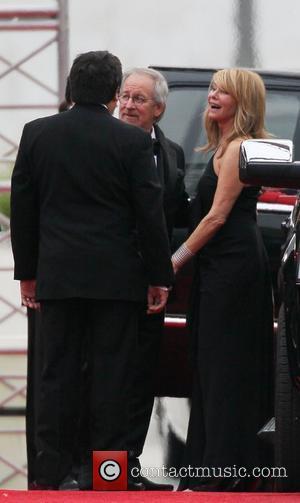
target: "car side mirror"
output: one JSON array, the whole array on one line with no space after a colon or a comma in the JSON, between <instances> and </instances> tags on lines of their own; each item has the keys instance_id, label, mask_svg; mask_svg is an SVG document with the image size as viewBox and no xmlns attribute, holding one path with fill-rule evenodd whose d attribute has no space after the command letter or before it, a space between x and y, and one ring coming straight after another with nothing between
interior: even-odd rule
<instances>
[{"instance_id":1,"label":"car side mirror","mask_svg":"<svg viewBox=\"0 0 300 503\"><path fill-rule=\"evenodd\" d=\"M242 182L253 185L273 187L300 188L300 161L293 161L293 141L284 139L252 139L241 142L240 152L239 175Z\"/></svg>"}]
</instances>

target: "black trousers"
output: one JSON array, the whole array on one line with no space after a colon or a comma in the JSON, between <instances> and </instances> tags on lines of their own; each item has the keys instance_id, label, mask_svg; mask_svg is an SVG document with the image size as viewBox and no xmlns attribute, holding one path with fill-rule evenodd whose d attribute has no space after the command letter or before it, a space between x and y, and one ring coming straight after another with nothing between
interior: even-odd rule
<instances>
[{"instance_id":1,"label":"black trousers","mask_svg":"<svg viewBox=\"0 0 300 503\"><path fill-rule=\"evenodd\" d=\"M88 393L88 415L90 438L90 450L128 450L127 433L130 427L130 400L132 385L132 372L137 333L137 321L140 304L133 302L77 299L41 302L40 330L43 358L36 425L35 439L37 454L35 470L37 483L56 485L71 471L77 446L80 410L80 389L83 351L87 354L90 378Z\"/></svg>"},{"instance_id":2,"label":"black trousers","mask_svg":"<svg viewBox=\"0 0 300 503\"><path fill-rule=\"evenodd\" d=\"M36 478L35 469L37 451L36 450L36 434L37 414L39 399L38 394L40 387L40 380L42 369L42 360L43 362L42 347L40 333L40 312L32 309L28 308L27 312L28 328L27 364L27 381L26 404L26 434L27 456L28 488L30 488Z\"/></svg>"},{"instance_id":3,"label":"black trousers","mask_svg":"<svg viewBox=\"0 0 300 503\"><path fill-rule=\"evenodd\" d=\"M131 413L130 422L131 426L128 432L127 443L129 447L129 464L133 466L139 466L138 457L142 453L152 413L154 398L154 379L163 332L164 324L164 312L147 316L145 309L140 312L138 323L138 337L136 349L134 357L133 378L133 391L131 403Z\"/></svg>"}]
</instances>

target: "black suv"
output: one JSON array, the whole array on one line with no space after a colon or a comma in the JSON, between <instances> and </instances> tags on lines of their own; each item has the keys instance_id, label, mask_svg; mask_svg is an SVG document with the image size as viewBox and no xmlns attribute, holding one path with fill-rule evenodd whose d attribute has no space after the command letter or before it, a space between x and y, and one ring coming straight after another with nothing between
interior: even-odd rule
<instances>
[{"instance_id":1,"label":"black suv","mask_svg":"<svg viewBox=\"0 0 300 503\"><path fill-rule=\"evenodd\" d=\"M296 491L300 489L299 471L300 461L300 307L299 298L300 276L300 198L298 194L296 203L290 215L282 224L285 234L284 244L282 248L281 261L278 277L278 284L280 303L278 321L275 368L276 372L275 401L275 458L276 466L286 466L288 477L279 481L279 489ZM258 140L244 142L241 147L240 170L240 178L247 183L257 184L282 185L291 189L300 188L300 162L293 162L293 144L289 141L276 140L266 141Z\"/></svg>"},{"instance_id":2,"label":"black suv","mask_svg":"<svg viewBox=\"0 0 300 503\"><path fill-rule=\"evenodd\" d=\"M300 202L294 207L297 196L295 187L284 189L278 186L291 187L287 183L275 183L276 189L270 187L275 186L270 176L260 183L263 187L258 205L258 220L270 260L276 307L274 322L276 326L279 308L283 297L285 306L280 308L276 366L277 380L276 411L276 434L271 435L275 443L276 466L287 466L289 477L278 482L278 489L291 490L300 490L300 480L296 481L296 471L300 465L300 402L298 392L291 384L289 366L293 369L298 368L297 373L292 374L300 386L299 370L300 350L292 353L297 360L288 361L285 332L288 334L288 345L300 344L299 329L299 308L297 283L300 285L300 271L297 266L299 237L295 235L300 227ZM157 395L164 397L173 397L160 399L160 411L162 419L162 430L167 437L168 453L165 459L174 454L174 446L180 447L185 440L188 412L188 399L191 388L191 377L187 354L187 337L185 319L192 271L192 267L189 263L178 275L176 286L169 302L165 324L165 335L157 383ZM194 197L197 184L210 155L195 150L195 147L205 144L205 133L202 123L202 117L206 104L209 84L215 69L197 69L153 67L165 75L170 89L166 111L160 124L165 134L183 147L186 159L186 187L191 199ZM300 160L300 74L279 73L258 71L265 83L267 91L266 112L266 128L277 138L285 138L293 141L295 147L294 156ZM175 228L172 246L176 250L187 234L187 228ZM285 238L287 239L287 252L283 255L282 278L280 292L277 287L277 278L282 256L282 248ZM169 462L174 466L175 460ZM296 336L291 336L291 330Z\"/></svg>"}]
</instances>

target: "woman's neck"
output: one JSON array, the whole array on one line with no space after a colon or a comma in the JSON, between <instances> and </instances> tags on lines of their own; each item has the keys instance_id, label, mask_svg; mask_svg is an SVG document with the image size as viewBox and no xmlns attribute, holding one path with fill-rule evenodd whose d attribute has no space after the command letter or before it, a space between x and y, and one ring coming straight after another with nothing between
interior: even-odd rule
<instances>
[{"instance_id":1,"label":"woman's neck","mask_svg":"<svg viewBox=\"0 0 300 503\"><path fill-rule=\"evenodd\" d=\"M221 143L225 142L230 135L232 131L233 123L233 121L225 121L227 122L219 123L218 124L220 132L220 143Z\"/></svg>"}]
</instances>

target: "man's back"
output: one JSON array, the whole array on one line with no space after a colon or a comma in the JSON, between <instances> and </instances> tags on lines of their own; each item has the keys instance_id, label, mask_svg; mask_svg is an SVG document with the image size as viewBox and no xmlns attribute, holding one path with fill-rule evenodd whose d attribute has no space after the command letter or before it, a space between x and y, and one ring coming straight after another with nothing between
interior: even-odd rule
<instances>
[{"instance_id":1,"label":"man's back","mask_svg":"<svg viewBox=\"0 0 300 503\"><path fill-rule=\"evenodd\" d=\"M156 225L162 230L157 203L160 191L155 168L149 161L151 146L149 136L137 128L129 126L112 117L104 106L76 105L71 111L34 121L26 125L20 149L21 163L23 154L28 160L28 171L39 207L39 217L35 225L39 227L39 257L37 273L37 298L59 298L74 297L140 300L145 296L146 285L155 279L145 267L136 243L136 225L139 229L142 249L151 268L155 268L155 258L152 239L157 235L158 245L160 240ZM31 227L27 232L37 232L32 227L37 215L32 215ZM19 221L17 226L25 230L26 222ZM20 269L29 267L28 262L20 265ZM18 158L14 177L18 174ZM162 266L155 273L163 274Z\"/></svg>"}]
</instances>

